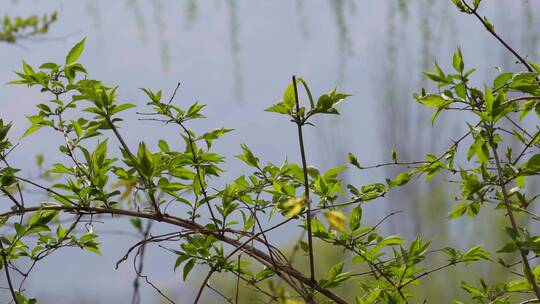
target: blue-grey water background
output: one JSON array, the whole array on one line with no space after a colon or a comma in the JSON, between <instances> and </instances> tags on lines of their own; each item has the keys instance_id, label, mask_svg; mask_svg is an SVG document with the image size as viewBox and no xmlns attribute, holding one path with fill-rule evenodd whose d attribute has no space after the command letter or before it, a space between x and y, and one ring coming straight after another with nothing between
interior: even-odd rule
<instances>
[{"instance_id":1,"label":"blue-grey water background","mask_svg":"<svg viewBox=\"0 0 540 304\"><path fill-rule=\"evenodd\" d=\"M20 69L22 59L35 66L48 61L63 61L68 49L83 37L87 37L86 49L81 59L91 77L119 87L119 100L143 106L147 100L139 88L163 89L164 96L170 96L178 81L182 83L176 98L177 104L186 105L196 100L207 105L205 112L209 119L194 125L195 130L202 131L223 126L236 130L215 145L217 150L228 157L223 181L248 171L235 157L240 151L240 144L247 143L261 159L278 163L287 158L291 161L299 161L295 130L288 120L262 110L278 99L293 74L301 76L307 80L315 94L326 92L336 85L353 96L340 106L341 116L316 118L316 127L307 131L308 163L324 169L343 164L347 158L347 152L355 152L363 165L389 161L391 148L396 147L401 159L408 160L428 152L441 153L452 138L460 134L460 116L443 116L434 128L429 121L430 110L422 109L410 96L422 86L431 87L423 79L421 71L430 68L436 59L445 70L449 70L452 52L460 45L467 64L472 63L478 68L473 80L490 83L497 65L509 70L519 69L514 60L472 17L460 13L446 0L399 1L395 0L199 1L58 1L0 1L0 13L15 16L58 11L59 19L47 35L13 45L0 44L0 117L14 122L13 137L19 137L29 125L24 116L35 112L35 105L46 100L37 90L3 84L15 78L13 71ZM39 297L42 303L126 303L131 296L131 285L134 273L129 262L114 271L114 263L136 239L124 233L101 237L104 254L100 256L75 249L61 251L39 264L26 286L29 294ZM479 228L466 221L448 222L446 215L453 202L448 198L431 200L421 208L415 203L421 198L425 201L431 190L420 181L386 199L370 203L366 214L368 222L375 222L390 211L404 210L384 226L387 233L402 233L409 236L421 233L436 240L443 233L458 246L486 241L474 236L473 231L489 232L490 228ZM482 3L482 14L488 16L499 33L530 59L538 60L540 0L493 0ZM47 164L62 160L56 151L62 140L56 133L44 132L22 140L11 157L13 165L25 169L27 175L37 174L33 156L44 152ZM162 250L150 250L146 267L152 281L174 296L190 302L194 295L193 289L181 282L181 274L171 272L175 257ZM150 122L140 122L131 110L122 129L131 146L144 139L153 144L158 139L166 139L181 146L181 139L177 130ZM358 185L382 179L392 170L346 173L346 181ZM120 220L112 225L96 226L97 231L129 231L128 222ZM158 295L143 283L143 303L151 303ZM279 242L288 242L289 234L283 233L272 236ZM430 214L430 224L420 220L422 214ZM200 278L195 275L190 283L196 285Z\"/></svg>"}]
</instances>

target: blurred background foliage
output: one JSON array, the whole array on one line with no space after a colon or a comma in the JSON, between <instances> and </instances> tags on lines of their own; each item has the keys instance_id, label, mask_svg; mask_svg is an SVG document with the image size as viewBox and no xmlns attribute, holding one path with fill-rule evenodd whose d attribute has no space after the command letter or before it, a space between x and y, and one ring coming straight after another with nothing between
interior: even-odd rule
<instances>
[{"instance_id":1,"label":"blurred background foliage","mask_svg":"<svg viewBox=\"0 0 540 304\"><path fill-rule=\"evenodd\" d=\"M443 68L449 64L450 53L460 44L469 65L479 67L479 82L490 82L495 65L504 70L516 70L517 66L512 58L483 32L481 26L454 10L450 1L416 0L355 1L351 0L305 0L265 2L225 0L199 2L194 0L174 1L155 0L95 1L78 1L0 0L4 14L12 16L59 12L59 19L50 32L38 42L22 39L14 46L0 46L8 56L1 61L13 69L22 59L31 60L37 50L45 50L45 56L61 53L74 40L87 35L95 47L87 65L108 79L134 91L140 84L172 88L177 81L187 83L186 98L201 96L225 126L238 122L236 141L251 143L270 160L280 160L295 153L295 147L271 148L264 145L264 133L240 128L273 128L271 123L257 122L264 107L280 97L280 89L292 73L299 73L311 80L312 87L319 88L337 84L355 95L355 105L345 109L343 117L320 123L310 138L310 162L325 169L345 163L347 152L352 151L361 156L361 162L374 163L390 161L390 149L396 149L400 160L407 161L430 152L440 152L448 142L462 131L455 128L460 122L442 117L439 127L431 127L428 112L416 105L410 96L419 87L427 85L421 71L430 69L437 58ZM371 205L368 221L373 224L391 212L402 211L384 222L383 227L387 234L402 234L410 238L418 234L433 240L435 249L449 243L462 248L482 242L490 251L502 240L502 229L490 229L503 225L503 215L487 208L474 222L461 219L451 221L446 217L453 204L451 183L441 179L426 185L420 180ZM531 0L506 1L495 0L484 3L483 13L488 16L499 32L524 54L537 62L540 40L539 3ZM80 280L91 280L65 290L61 302L55 292L47 291L38 277L27 287L42 293L43 303L67 303L74 298L79 303L107 303L107 299L120 299L131 291L131 274L128 268L119 275L127 278L118 284L105 280L111 287L96 295L97 280L106 276L100 270L88 271L99 259L91 259L80 270L87 274ZM472 283L480 274L496 282L510 275L501 267L485 264L477 267L456 267L423 281L415 302L425 298L440 299L464 298L459 283L465 278ZM156 266L151 276L179 301L192 298L193 291L176 288L181 284L179 275L163 275L173 263L172 259L163 267ZM1 94L8 109L1 115L20 123L19 130L24 130L24 106L15 105L21 93L5 93L12 88L3 87ZM342 253L326 245L317 244L317 258L322 270L343 259ZM237 281L232 277L215 277L210 284L225 292L234 290ZM391 169L382 169L371 176L349 175L346 181L359 180L365 182L397 173ZM240 297L246 303L254 303L257 296L248 289L242 289ZM298 235L273 236L290 245L292 253ZM3 67L0 80L4 84L13 76ZM143 295L149 302L158 298L148 287ZM238 145L221 147L231 155L237 154ZM165 262L156 254L147 269ZM190 64L191 56L200 51L202 55ZM433 267L445 261L427 260ZM141 131L140 136L150 136L150 131ZM68 256L67 261L77 264L76 259ZM296 260L301 268L306 259ZM208 297L209 304L220 299ZM52 267L63 260L50 261ZM125 98L136 98L125 92ZM121 236L125 242L134 240ZM122 61L123 54L131 58Z\"/></svg>"}]
</instances>

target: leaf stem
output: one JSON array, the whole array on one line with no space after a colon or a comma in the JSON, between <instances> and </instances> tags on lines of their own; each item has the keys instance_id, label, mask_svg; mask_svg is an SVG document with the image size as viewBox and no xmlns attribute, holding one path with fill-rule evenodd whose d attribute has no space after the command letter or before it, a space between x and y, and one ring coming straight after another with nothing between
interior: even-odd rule
<instances>
[{"instance_id":1,"label":"leaf stem","mask_svg":"<svg viewBox=\"0 0 540 304\"><path fill-rule=\"evenodd\" d=\"M293 74L292 78L294 90L295 98L296 113L295 122L297 124L299 143L302 161L304 180L305 194L304 194L307 207L307 211L306 215L307 219L308 244L309 252L310 276L312 282L316 282L315 277L313 246L311 223L311 204L309 194L309 184L307 166L304 144L302 128L302 122L300 116L300 111L298 93L296 78Z\"/></svg>"}]
</instances>

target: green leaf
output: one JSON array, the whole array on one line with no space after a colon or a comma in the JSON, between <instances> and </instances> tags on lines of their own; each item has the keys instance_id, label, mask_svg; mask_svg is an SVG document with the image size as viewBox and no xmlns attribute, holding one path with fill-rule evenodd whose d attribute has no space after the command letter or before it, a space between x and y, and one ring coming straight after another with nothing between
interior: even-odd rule
<instances>
[{"instance_id":1,"label":"green leaf","mask_svg":"<svg viewBox=\"0 0 540 304\"><path fill-rule=\"evenodd\" d=\"M140 166L141 173L147 178L151 178L153 176L154 172L154 164L152 155L148 149L147 149L145 144L146 143L142 142L139 145L138 154L137 159L138 157L138 162Z\"/></svg>"},{"instance_id":2,"label":"green leaf","mask_svg":"<svg viewBox=\"0 0 540 304\"><path fill-rule=\"evenodd\" d=\"M248 165L254 167L258 167L259 165L259 159L256 157L254 155L247 145L243 144L241 146L243 153L244 154L236 156L237 158L241 160Z\"/></svg>"},{"instance_id":3,"label":"green leaf","mask_svg":"<svg viewBox=\"0 0 540 304\"><path fill-rule=\"evenodd\" d=\"M190 106L185 116L188 118L198 118L205 117L201 114L199 114L200 110L206 106L197 102L196 102Z\"/></svg>"},{"instance_id":4,"label":"green leaf","mask_svg":"<svg viewBox=\"0 0 540 304\"><path fill-rule=\"evenodd\" d=\"M279 103L283 103L283 104L287 110L292 110L295 106L296 103L294 89L294 84L291 82L287 87L284 92L283 96ZM297 79L297 83L299 82Z\"/></svg>"},{"instance_id":5,"label":"green leaf","mask_svg":"<svg viewBox=\"0 0 540 304\"><path fill-rule=\"evenodd\" d=\"M455 70L461 73L462 73L464 68L464 64L461 50L459 47L458 50L454 53L453 58L453 66Z\"/></svg>"},{"instance_id":6,"label":"green leaf","mask_svg":"<svg viewBox=\"0 0 540 304\"><path fill-rule=\"evenodd\" d=\"M29 128L28 128L22 136L21 138L24 138L37 131L43 127L42 125L33 125Z\"/></svg>"},{"instance_id":7,"label":"green leaf","mask_svg":"<svg viewBox=\"0 0 540 304\"><path fill-rule=\"evenodd\" d=\"M122 104L114 107L112 111L110 111L109 115L111 115L111 116L119 112L132 108L136 107L136 105L127 103L126 104Z\"/></svg>"},{"instance_id":8,"label":"green leaf","mask_svg":"<svg viewBox=\"0 0 540 304\"><path fill-rule=\"evenodd\" d=\"M485 26L488 30L488 31L493 32L494 32L494 27L489 20L485 17L483 18L483 22Z\"/></svg>"},{"instance_id":9,"label":"green leaf","mask_svg":"<svg viewBox=\"0 0 540 304\"><path fill-rule=\"evenodd\" d=\"M15 290L14 292L15 294L16 303L23 304L37 304L37 300L34 298L27 298L20 292Z\"/></svg>"},{"instance_id":10,"label":"green leaf","mask_svg":"<svg viewBox=\"0 0 540 304\"><path fill-rule=\"evenodd\" d=\"M462 254L461 260L466 263L474 261L485 260L489 260L489 252L483 250L480 245L473 247L466 252Z\"/></svg>"},{"instance_id":11,"label":"green leaf","mask_svg":"<svg viewBox=\"0 0 540 304\"><path fill-rule=\"evenodd\" d=\"M17 235L21 237L24 236L25 232L26 232L26 228L19 223L15 222L17 223L14 223L14 227L17 234Z\"/></svg>"},{"instance_id":12,"label":"green leaf","mask_svg":"<svg viewBox=\"0 0 540 304\"><path fill-rule=\"evenodd\" d=\"M454 207L452 211L451 210L449 216L451 219L455 219L460 217L467 212L468 206L466 203L462 202L455 207Z\"/></svg>"},{"instance_id":13,"label":"green leaf","mask_svg":"<svg viewBox=\"0 0 540 304\"><path fill-rule=\"evenodd\" d=\"M348 154L348 159L350 164L351 164L359 169L362 169L362 167L358 161L357 157L352 153L350 151Z\"/></svg>"},{"instance_id":14,"label":"green leaf","mask_svg":"<svg viewBox=\"0 0 540 304\"><path fill-rule=\"evenodd\" d=\"M493 88L494 90L504 85L513 77L513 73L501 73L494 79L493 84Z\"/></svg>"},{"instance_id":15,"label":"green leaf","mask_svg":"<svg viewBox=\"0 0 540 304\"><path fill-rule=\"evenodd\" d=\"M517 246L516 242L510 242L506 244L496 252L503 253L510 253L514 252L518 250L518 246Z\"/></svg>"},{"instance_id":16,"label":"green leaf","mask_svg":"<svg viewBox=\"0 0 540 304\"><path fill-rule=\"evenodd\" d=\"M131 224L140 232L144 231L143 230L142 222L140 218L132 218L134 219L130 219Z\"/></svg>"},{"instance_id":17,"label":"green leaf","mask_svg":"<svg viewBox=\"0 0 540 304\"><path fill-rule=\"evenodd\" d=\"M170 151L170 148L168 144L165 140L159 140L158 145L158 146L161 150L162 151L166 153Z\"/></svg>"},{"instance_id":18,"label":"green leaf","mask_svg":"<svg viewBox=\"0 0 540 304\"><path fill-rule=\"evenodd\" d=\"M70 65L76 63L78 60L84 49L85 44L86 40L86 36L72 48L69 52L66 58L66 65Z\"/></svg>"},{"instance_id":19,"label":"green leaf","mask_svg":"<svg viewBox=\"0 0 540 304\"><path fill-rule=\"evenodd\" d=\"M79 240L80 242L85 243L86 243L97 238L98 236L96 234L90 233L88 234L86 234L82 236Z\"/></svg>"},{"instance_id":20,"label":"green leaf","mask_svg":"<svg viewBox=\"0 0 540 304\"><path fill-rule=\"evenodd\" d=\"M327 279L330 281L331 281L338 275L343 272L344 263L342 262L332 266L327 275Z\"/></svg>"},{"instance_id":21,"label":"green leaf","mask_svg":"<svg viewBox=\"0 0 540 304\"><path fill-rule=\"evenodd\" d=\"M284 103L277 103L265 109L265 111L270 112L272 112L282 114L290 114L292 113L292 109L287 107Z\"/></svg>"},{"instance_id":22,"label":"green leaf","mask_svg":"<svg viewBox=\"0 0 540 304\"><path fill-rule=\"evenodd\" d=\"M332 114L340 114L335 108L335 106L351 95L337 92L337 88L334 88L333 90L325 94L321 95L318 99L316 106L314 110L315 113Z\"/></svg>"},{"instance_id":23,"label":"green leaf","mask_svg":"<svg viewBox=\"0 0 540 304\"><path fill-rule=\"evenodd\" d=\"M232 131L233 131L233 129L221 128L219 129L215 129L211 131L206 133L198 138L199 139L204 139L208 148L209 149L210 149L214 140L218 139L223 136L223 135Z\"/></svg>"},{"instance_id":24,"label":"green leaf","mask_svg":"<svg viewBox=\"0 0 540 304\"><path fill-rule=\"evenodd\" d=\"M396 185L401 186L407 184L410 180L411 176L410 173L404 172L405 173L400 173L396 178L394 182L395 182Z\"/></svg>"},{"instance_id":25,"label":"green leaf","mask_svg":"<svg viewBox=\"0 0 540 304\"><path fill-rule=\"evenodd\" d=\"M457 8L462 12L468 13L468 10L463 3L462 0L452 0L452 1Z\"/></svg>"},{"instance_id":26,"label":"green leaf","mask_svg":"<svg viewBox=\"0 0 540 304\"><path fill-rule=\"evenodd\" d=\"M362 214L362 210L360 205L359 205L352 209L352 210L349 216L349 226L352 231L353 231L359 228L360 226Z\"/></svg>"},{"instance_id":27,"label":"green leaf","mask_svg":"<svg viewBox=\"0 0 540 304\"><path fill-rule=\"evenodd\" d=\"M324 179L329 179L334 178L341 172L348 168L345 166L341 166L333 168L332 168L327 171L323 176Z\"/></svg>"},{"instance_id":28,"label":"green leaf","mask_svg":"<svg viewBox=\"0 0 540 304\"><path fill-rule=\"evenodd\" d=\"M90 242L83 246L83 249L100 255L101 253L101 252L97 245L99 244Z\"/></svg>"},{"instance_id":29,"label":"green leaf","mask_svg":"<svg viewBox=\"0 0 540 304\"><path fill-rule=\"evenodd\" d=\"M192 259L190 259L186 264L183 269L183 280L185 281L190 272L193 268L196 262L196 259L194 258Z\"/></svg>"},{"instance_id":30,"label":"green leaf","mask_svg":"<svg viewBox=\"0 0 540 304\"><path fill-rule=\"evenodd\" d=\"M52 62L48 62L43 64L38 68L43 69L54 70L60 67L59 66L59 65L55 63Z\"/></svg>"},{"instance_id":31,"label":"green leaf","mask_svg":"<svg viewBox=\"0 0 540 304\"><path fill-rule=\"evenodd\" d=\"M490 154L489 151L489 147L485 140L483 138L479 137L478 136L473 143L469 148L467 155L467 159L469 160L473 157L471 156L476 156L479 162L485 164L489 161Z\"/></svg>"},{"instance_id":32,"label":"green leaf","mask_svg":"<svg viewBox=\"0 0 540 304\"><path fill-rule=\"evenodd\" d=\"M508 292L526 292L530 290L532 290L528 281L524 279L521 280L513 280L509 282L506 284L506 288Z\"/></svg>"},{"instance_id":33,"label":"green leaf","mask_svg":"<svg viewBox=\"0 0 540 304\"><path fill-rule=\"evenodd\" d=\"M423 74L430 79L436 82L439 82L443 81L443 78L442 78L436 73L424 71Z\"/></svg>"},{"instance_id":34,"label":"green leaf","mask_svg":"<svg viewBox=\"0 0 540 304\"><path fill-rule=\"evenodd\" d=\"M535 154L527 161L526 166L527 168L532 170L536 172L540 171L540 154Z\"/></svg>"},{"instance_id":35,"label":"green leaf","mask_svg":"<svg viewBox=\"0 0 540 304\"><path fill-rule=\"evenodd\" d=\"M398 157L397 152L395 148L394 148L392 149L391 150L391 155L392 161L396 162L398 161Z\"/></svg>"},{"instance_id":36,"label":"green leaf","mask_svg":"<svg viewBox=\"0 0 540 304\"><path fill-rule=\"evenodd\" d=\"M508 88L533 95L539 95L540 91L538 87L537 76L538 78L538 73L526 72L521 72L514 74L511 80L508 84Z\"/></svg>"},{"instance_id":37,"label":"green leaf","mask_svg":"<svg viewBox=\"0 0 540 304\"><path fill-rule=\"evenodd\" d=\"M189 255L181 255L176 259L175 264L173 270L173 271L177 271L175 270L185 261L190 258Z\"/></svg>"},{"instance_id":38,"label":"green leaf","mask_svg":"<svg viewBox=\"0 0 540 304\"><path fill-rule=\"evenodd\" d=\"M486 86L485 85L485 90L484 95L485 103L487 112L491 115L493 114L493 109L495 98L492 91Z\"/></svg>"},{"instance_id":39,"label":"green leaf","mask_svg":"<svg viewBox=\"0 0 540 304\"><path fill-rule=\"evenodd\" d=\"M462 288L469 293L480 298L483 298L484 295L481 289L477 288L472 285L466 284L466 283L462 281L461 284L461 288Z\"/></svg>"},{"instance_id":40,"label":"green leaf","mask_svg":"<svg viewBox=\"0 0 540 304\"><path fill-rule=\"evenodd\" d=\"M440 95L436 94L430 94L425 96L416 98L419 102L428 107L435 108L437 108L446 104L450 101L448 100L447 100Z\"/></svg>"},{"instance_id":41,"label":"green leaf","mask_svg":"<svg viewBox=\"0 0 540 304\"><path fill-rule=\"evenodd\" d=\"M29 223L30 226L45 225L52 221L52 220L58 215L59 211L53 210L47 210L41 212L35 213L38 214L37 220L36 218L33 223L32 218Z\"/></svg>"},{"instance_id":42,"label":"green leaf","mask_svg":"<svg viewBox=\"0 0 540 304\"><path fill-rule=\"evenodd\" d=\"M23 62L23 71L28 75L34 75L35 73L31 66L29 65L24 61Z\"/></svg>"}]
</instances>

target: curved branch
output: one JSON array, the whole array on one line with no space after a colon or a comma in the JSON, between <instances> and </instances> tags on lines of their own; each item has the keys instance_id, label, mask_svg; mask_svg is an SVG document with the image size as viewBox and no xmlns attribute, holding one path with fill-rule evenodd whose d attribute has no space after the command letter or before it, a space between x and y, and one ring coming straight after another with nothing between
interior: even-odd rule
<instances>
[{"instance_id":1,"label":"curved branch","mask_svg":"<svg viewBox=\"0 0 540 304\"><path fill-rule=\"evenodd\" d=\"M34 212L41 210L54 210L68 212L74 212L80 214L103 214L120 215L132 217L143 218L165 223L191 230L195 232L207 235L211 235L217 239L236 248L243 248L243 252L256 260L263 265L269 268L277 267L277 274L289 284L292 284L289 276L297 280L328 298L339 304L346 304L347 302L339 296L326 288L321 287L318 283L313 281L294 268L290 265L285 264L273 261L271 257L266 253L248 244L240 242L239 240L227 236L219 231L212 230L191 221L187 220L164 213L163 214L147 213L129 210L110 208L87 207L81 206L76 207L68 206L43 206L39 207L32 207L1 213L0 217L9 216Z\"/></svg>"}]
</instances>

